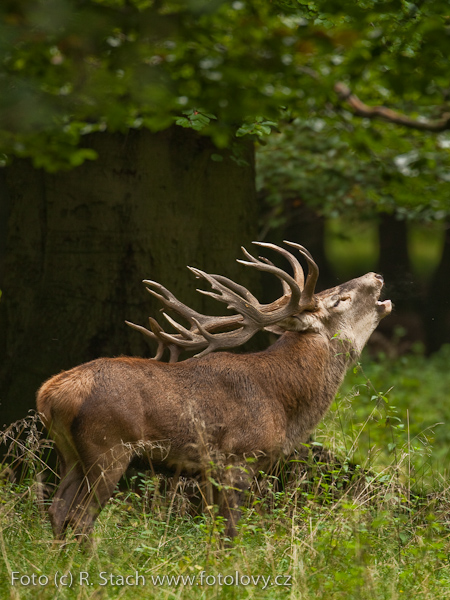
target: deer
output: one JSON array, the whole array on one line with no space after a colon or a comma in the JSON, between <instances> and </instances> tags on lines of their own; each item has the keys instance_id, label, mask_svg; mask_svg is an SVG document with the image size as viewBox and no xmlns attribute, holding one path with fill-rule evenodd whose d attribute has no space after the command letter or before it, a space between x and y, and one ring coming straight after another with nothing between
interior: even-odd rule
<instances>
[{"instance_id":1,"label":"deer","mask_svg":"<svg viewBox=\"0 0 450 600\"><path fill-rule=\"evenodd\" d=\"M60 483L48 510L55 540L63 540L70 526L76 537L90 539L96 518L110 498L133 458L140 453L157 470L164 467L176 473L206 476L212 463L220 465L215 500L223 520L225 540L232 541L236 534L242 506L254 476L304 445L329 408L349 366L355 362L378 323L392 311L391 300L379 300L384 283L382 275L371 272L325 291L315 292L320 270L310 253L300 244L285 241L286 245L297 250L308 268L306 278L302 265L293 253L272 243L254 242L258 246L275 251L290 264L292 275L263 256L256 258L242 247L246 260L237 259L244 266L274 275L282 284L282 296L267 304L261 304L247 288L227 278L189 267L197 278L207 282L212 290L197 290L226 305L233 313L222 316L204 315L183 304L164 286L152 280L143 280L147 290L162 303L164 316L175 331L169 333L153 318L149 317L149 328L126 322L158 344L153 358L125 357L99 358L53 376L42 385L37 394L37 411L55 446L59 458ZM229 350L241 346L257 332L264 330L276 334L277 340L263 351L232 354ZM197 352L193 357L178 361L181 352ZM168 362L161 361L167 350L169 354Z\"/></svg>"}]
</instances>

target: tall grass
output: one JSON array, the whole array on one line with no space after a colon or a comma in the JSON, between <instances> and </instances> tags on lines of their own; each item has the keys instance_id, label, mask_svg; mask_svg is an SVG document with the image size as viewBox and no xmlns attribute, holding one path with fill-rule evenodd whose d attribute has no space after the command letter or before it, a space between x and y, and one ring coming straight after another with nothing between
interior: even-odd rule
<instances>
[{"instance_id":1,"label":"tall grass","mask_svg":"<svg viewBox=\"0 0 450 600\"><path fill-rule=\"evenodd\" d=\"M7 460L11 466L3 468L0 486L0 598L32 599L183 598L207 598L390 599L405 598L430 599L450 597L449 488L443 458L448 452L444 425L429 428L437 417L447 423L446 389L448 349L428 361L419 356L391 361L372 362L350 374L328 417L320 424L313 441L271 474L262 474L248 497L237 539L231 549L223 548L220 535L223 525L212 506L192 509L191 496L202 497L192 482L183 479L173 488L165 478L135 473L126 480L100 515L96 525L93 548L85 548L69 535L66 544L54 544L45 508L54 489L48 485L49 442L40 434L37 421L32 417L3 433L4 440L12 447Z\"/></svg>"}]
</instances>

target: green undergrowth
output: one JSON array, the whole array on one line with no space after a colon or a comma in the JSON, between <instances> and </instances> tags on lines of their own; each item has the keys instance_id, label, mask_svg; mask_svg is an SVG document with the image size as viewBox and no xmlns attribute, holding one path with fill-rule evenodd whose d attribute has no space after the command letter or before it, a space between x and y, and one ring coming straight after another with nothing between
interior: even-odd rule
<instances>
[{"instance_id":1,"label":"green undergrowth","mask_svg":"<svg viewBox=\"0 0 450 600\"><path fill-rule=\"evenodd\" d=\"M381 356L375 361L365 357L350 371L328 415L319 426L315 435L316 439L330 444L330 439L337 451L343 452L346 456L367 468L373 466L380 468L390 465L396 465L411 486L436 486L440 480L443 486L450 476L450 344L431 357L424 358L420 351L393 359Z\"/></svg>"},{"instance_id":2,"label":"green undergrowth","mask_svg":"<svg viewBox=\"0 0 450 600\"><path fill-rule=\"evenodd\" d=\"M365 360L350 373L331 411L316 431L314 441L270 474L261 475L249 496L233 547L224 549L221 539L222 523L212 506L201 504L202 494L191 481L180 480L173 490L173 481L143 473L131 474L104 509L97 522L92 547L82 546L69 535L66 544L54 544L46 511L52 492L49 449L50 443L40 436L36 419L32 418L2 434L11 449L0 482L0 598L26 599L193 598L271 598L373 600L450 598L450 494L445 463L448 451L447 367L450 351L445 349L427 360L418 354L393 360Z\"/></svg>"}]
</instances>

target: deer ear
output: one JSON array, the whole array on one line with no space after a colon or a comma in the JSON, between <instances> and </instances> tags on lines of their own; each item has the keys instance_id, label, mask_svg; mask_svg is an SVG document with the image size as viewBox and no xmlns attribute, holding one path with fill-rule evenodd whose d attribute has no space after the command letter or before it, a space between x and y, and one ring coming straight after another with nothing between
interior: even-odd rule
<instances>
[{"instance_id":1,"label":"deer ear","mask_svg":"<svg viewBox=\"0 0 450 600\"><path fill-rule=\"evenodd\" d=\"M320 323L317 319L314 313L307 311L297 314L284 320L277 325L285 331L296 331L300 332L305 331L309 331L316 332L320 330Z\"/></svg>"}]
</instances>

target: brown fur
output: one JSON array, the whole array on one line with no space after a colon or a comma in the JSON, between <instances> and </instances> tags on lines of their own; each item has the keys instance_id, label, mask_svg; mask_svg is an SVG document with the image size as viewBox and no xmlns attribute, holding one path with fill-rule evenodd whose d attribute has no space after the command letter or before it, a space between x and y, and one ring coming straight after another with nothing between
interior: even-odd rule
<instances>
[{"instance_id":1,"label":"brown fur","mask_svg":"<svg viewBox=\"0 0 450 600\"><path fill-rule=\"evenodd\" d=\"M95 360L53 377L42 386L37 395L37 408L57 447L61 460L61 483L49 511L55 536L62 537L68 524L78 534L89 533L99 512L109 498L135 452L144 453L156 468L162 461L177 471L186 471L205 474L214 461L223 487L218 499L221 514L227 519L226 535L233 537L243 495L253 475L305 442L330 405L349 365L358 354L381 318L390 312L390 305L377 302L382 284L380 277L372 273L317 295L317 306L314 312L301 312L280 325L287 330L274 345L262 352L250 354L217 353L172 364L127 357Z\"/></svg>"}]
</instances>

